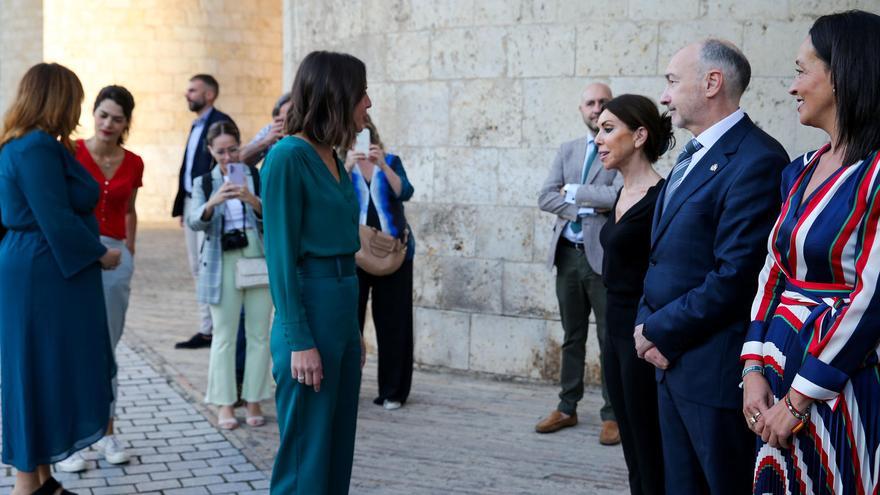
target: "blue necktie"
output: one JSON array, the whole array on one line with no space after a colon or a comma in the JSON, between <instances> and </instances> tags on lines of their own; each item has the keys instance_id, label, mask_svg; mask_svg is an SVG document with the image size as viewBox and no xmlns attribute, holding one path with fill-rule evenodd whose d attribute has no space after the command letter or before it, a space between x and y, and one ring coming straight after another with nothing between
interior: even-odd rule
<instances>
[{"instance_id":1,"label":"blue necktie","mask_svg":"<svg viewBox=\"0 0 880 495\"><path fill-rule=\"evenodd\" d=\"M597 155L597 147L594 141L589 141L587 150L585 162L582 173L581 184L585 184L593 163ZM571 230L576 234L581 232L582 228L579 217L576 221L570 222Z\"/></svg>"},{"instance_id":2,"label":"blue necktie","mask_svg":"<svg viewBox=\"0 0 880 495\"><path fill-rule=\"evenodd\" d=\"M703 147L701 143L694 138L686 144L683 150L678 157L677 162L670 175L668 181L668 185L665 194L663 206L663 213L665 213L668 204L672 196L683 181L686 171L692 160L692 155Z\"/></svg>"}]
</instances>

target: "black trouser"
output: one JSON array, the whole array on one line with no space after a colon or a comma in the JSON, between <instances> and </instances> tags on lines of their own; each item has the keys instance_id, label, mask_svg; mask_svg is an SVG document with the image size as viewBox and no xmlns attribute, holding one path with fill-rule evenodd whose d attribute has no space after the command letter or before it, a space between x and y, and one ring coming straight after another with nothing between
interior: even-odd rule
<instances>
[{"instance_id":1,"label":"black trouser","mask_svg":"<svg viewBox=\"0 0 880 495\"><path fill-rule=\"evenodd\" d=\"M358 313L361 332L363 332L368 298L372 288L372 316L375 328L378 348L378 397L373 401L377 404L382 404L385 400L405 402L409 394L412 382L413 364L413 260L404 260L401 267L394 273L384 276L373 276L358 268L357 273L359 284L359 304Z\"/></svg>"},{"instance_id":2,"label":"black trouser","mask_svg":"<svg viewBox=\"0 0 880 495\"><path fill-rule=\"evenodd\" d=\"M602 351L605 382L607 386L609 398L616 415L625 459L629 473L630 492L634 495L664 494L664 465L660 431L657 392L654 366L636 356L633 333L639 297L619 295L609 292L606 298L607 333Z\"/></svg>"}]
</instances>

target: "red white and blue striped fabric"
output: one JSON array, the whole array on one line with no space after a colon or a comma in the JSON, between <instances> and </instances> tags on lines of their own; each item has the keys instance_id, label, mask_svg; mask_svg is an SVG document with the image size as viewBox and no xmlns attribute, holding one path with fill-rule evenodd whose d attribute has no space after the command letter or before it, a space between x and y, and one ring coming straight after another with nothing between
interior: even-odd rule
<instances>
[{"instance_id":1,"label":"red white and blue striped fabric","mask_svg":"<svg viewBox=\"0 0 880 495\"><path fill-rule=\"evenodd\" d=\"M816 400L812 407L811 424L796 437L790 449L782 451L765 444L758 438L754 494L877 494L880 468L880 382L878 348L880 337L880 291L876 290L880 271L880 241L877 237L880 220L880 153L876 152L856 164L840 168L805 199L805 190L821 156L830 145L796 159L783 173L783 208L768 241L769 251L752 308L752 320L740 358L761 360L775 398L780 401L791 388Z\"/></svg>"}]
</instances>

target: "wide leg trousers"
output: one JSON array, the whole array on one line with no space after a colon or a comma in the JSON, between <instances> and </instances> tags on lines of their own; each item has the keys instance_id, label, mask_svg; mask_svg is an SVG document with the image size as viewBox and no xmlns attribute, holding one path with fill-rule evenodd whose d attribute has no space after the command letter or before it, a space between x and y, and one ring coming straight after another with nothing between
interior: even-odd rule
<instances>
[{"instance_id":1,"label":"wide leg trousers","mask_svg":"<svg viewBox=\"0 0 880 495\"><path fill-rule=\"evenodd\" d=\"M308 258L301 263L299 272L302 298L308 323L322 360L323 376L319 392L295 380L291 373L291 353L277 320L271 336L271 347L273 359L273 375L276 381L276 403L280 434L280 443L271 479L271 495L348 494L351 475L361 375L360 361L361 357L360 336L357 316L358 286L353 256L320 259Z\"/></svg>"}]
</instances>

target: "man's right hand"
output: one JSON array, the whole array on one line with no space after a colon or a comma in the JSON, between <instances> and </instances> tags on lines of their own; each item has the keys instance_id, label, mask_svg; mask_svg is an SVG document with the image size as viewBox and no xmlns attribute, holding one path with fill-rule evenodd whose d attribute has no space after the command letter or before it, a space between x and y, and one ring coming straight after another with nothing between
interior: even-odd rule
<instances>
[{"instance_id":1,"label":"man's right hand","mask_svg":"<svg viewBox=\"0 0 880 495\"><path fill-rule=\"evenodd\" d=\"M317 348L313 348L303 351L295 351L291 352L291 371L293 379L307 386L313 386L316 393L320 391L320 385L323 378L323 371L321 358Z\"/></svg>"},{"instance_id":2,"label":"man's right hand","mask_svg":"<svg viewBox=\"0 0 880 495\"><path fill-rule=\"evenodd\" d=\"M112 270L118 267L121 261L121 250L114 248L109 248L105 253L99 260L103 269L106 270Z\"/></svg>"}]
</instances>

